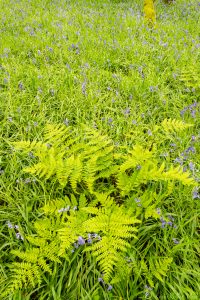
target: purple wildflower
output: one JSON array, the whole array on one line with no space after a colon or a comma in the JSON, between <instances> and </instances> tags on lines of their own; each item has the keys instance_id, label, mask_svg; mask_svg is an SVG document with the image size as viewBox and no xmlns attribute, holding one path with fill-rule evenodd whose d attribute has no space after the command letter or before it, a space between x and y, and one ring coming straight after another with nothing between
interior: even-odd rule
<instances>
[{"instance_id":1,"label":"purple wildflower","mask_svg":"<svg viewBox=\"0 0 200 300\"><path fill-rule=\"evenodd\" d=\"M67 126L69 125L69 120L67 118L62 122Z\"/></svg>"},{"instance_id":2,"label":"purple wildflower","mask_svg":"<svg viewBox=\"0 0 200 300\"><path fill-rule=\"evenodd\" d=\"M130 114L130 108L126 108L124 111L124 115L127 116Z\"/></svg>"},{"instance_id":3,"label":"purple wildflower","mask_svg":"<svg viewBox=\"0 0 200 300\"><path fill-rule=\"evenodd\" d=\"M101 278L98 278L98 282L100 283L104 283L104 282L103 278L99 277Z\"/></svg>"},{"instance_id":4,"label":"purple wildflower","mask_svg":"<svg viewBox=\"0 0 200 300\"><path fill-rule=\"evenodd\" d=\"M141 200L138 198L136 198L134 199L137 204L137 206L139 206L140 208L141 204Z\"/></svg>"},{"instance_id":5,"label":"purple wildflower","mask_svg":"<svg viewBox=\"0 0 200 300\"><path fill-rule=\"evenodd\" d=\"M159 215L161 214L161 210L162 209L158 208L156 210Z\"/></svg>"},{"instance_id":6,"label":"purple wildflower","mask_svg":"<svg viewBox=\"0 0 200 300\"><path fill-rule=\"evenodd\" d=\"M75 250L76 249L79 247L78 243L74 243Z\"/></svg>"},{"instance_id":7,"label":"purple wildflower","mask_svg":"<svg viewBox=\"0 0 200 300\"><path fill-rule=\"evenodd\" d=\"M170 221L168 221L167 224L168 225L172 226L174 224Z\"/></svg>"},{"instance_id":8,"label":"purple wildflower","mask_svg":"<svg viewBox=\"0 0 200 300\"><path fill-rule=\"evenodd\" d=\"M189 169L192 171L196 170L195 169L195 164L191 162L189 164Z\"/></svg>"},{"instance_id":9,"label":"purple wildflower","mask_svg":"<svg viewBox=\"0 0 200 300\"><path fill-rule=\"evenodd\" d=\"M85 243L85 239L83 237L79 236L78 239L78 244L80 245L84 245Z\"/></svg>"},{"instance_id":10,"label":"purple wildflower","mask_svg":"<svg viewBox=\"0 0 200 300\"><path fill-rule=\"evenodd\" d=\"M24 181L25 184L27 184L31 183L31 179L30 178L26 178Z\"/></svg>"},{"instance_id":11,"label":"purple wildflower","mask_svg":"<svg viewBox=\"0 0 200 300\"><path fill-rule=\"evenodd\" d=\"M18 232L16 234L16 238L19 239L24 240L23 236Z\"/></svg>"},{"instance_id":12,"label":"purple wildflower","mask_svg":"<svg viewBox=\"0 0 200 300\"><path fill-rule=\"evenodd\" d=\"M164 228L166 224L166 222L163 218L163 217L160 218L161 224L161 228Z\"/></svg>"},{"instance_id":13,"label":"purple wildflower","mask_svg":"<svg viewBox=\"0 0 200 300\"><path fill-rule=\"evenodd\" d=\"M18 84L18 88L22 91L24 88L23 84L21 82Z\"/></svg>"},{"instance_id":14,"label":"purple wildflower","mask_svg":"<svg viewBox=\"0 0 200 300\"><path fill-rule=\"evenodd\" d=\"M193 143L194 142L196 141L196 138L193 134L191 138Z\"/></svg>"},{"instance_id":15,"label":"purple wildflower","mask_svg":"<svg viewBox=\"0 0 200 300\"><path fill-rule=\"evenodd\" d=\"M195 199L200 199L200 197L199 193L198 188L195 188L192 193L192 198Z\"/></svg>"},{"instance_id":16,"label":"purple wildflower","mask_svg":"<svg viewBox=\"0 0 200 300\"><path fill-rule=\"evenodd\" d=\"M148 129L147 134L150 136L152 136L152 133L150 129Z\"/></svg>"},{"instance_id":17,"label":"purple wildflower","mask_svg":"<svg viewBox=\"0 0 200 300\"><path fill-rule=\"evenodd\" d=\"M195 153L196 152L194 147L191 146L189 147L184 151L187 153L191 153L189 152Z\"/></svg>"},{"instance_id":18,"label":"purple wildflower","mask_svg":"<svg viewBox=\"0 0 200 300\"><path fill-rule=\"evenodd\" d=\"M14 224L13 226L12 223L9 221L7 221L7 224L8 228L13 229L14 228Z\"/></svg>"},{"instance_id":19,"label":"purple wildflower","mask_svg":"<svg viewBox=\"0 0 200 300\"><path fill-rule=\"evenodd\" d=\"M70 206L69 204L66 208L62 208L57 211L60 213L65 212L70 210Z\"/></svg>"},{"instance_id":20,"label":"purple wildflower","mask_svg":"<svg viewBox=\"0 0 200 300\"><path fill-rule=\"evenodd\" d=\"M111 286L113 285L108 285L107 291L111 291L113 287Z\"/></svg>"},{"instance_id":21,"label":"purple wildflower","mask_svg":"<svg viewBox=\"0 0 200 300\"><path fill-rule=\"evenodd\" d=\"M138 198L136 198L134 199L136 203L140 203L142 201Z\"/></svg>"},{"instance_id":22,"label":"purple wildflower","mask_svg":"<svg viewBox=\"0 0 200 300\"><path fill-rule=\"evenodd\" d=\"M174 159L174 162L176 162L182 165L183 163L182 159L178 157Z\"/></svg>"},{"instance_id":23,"label":"purple wildflower","mask_svg":"<svg viewBox=\"0 0 200 300\"><path fill-rule=\"evenodd\" d=\"M82 93L85 97L86 95L86 87L87 85L85 81L82 83Z\"/></svg>"},{"instance_id":24,"label":"purple wildflower","mask_svg":"<svg viewBox=\"0 0 200 300\"><path fill-rule=\"evenodd\" d=\"M32 152L29 152L28 156L29 154L29 157L34 158L35 158L35 157Z\"/></svg>"},{"instance_id":25,"label":"purple wildflower","mask_svg":"<svg viewBox=\"0 0 200 300\"><path fill-rule=\"evenodd\" d=\"M56 94L55 93L54 89L50 89L49 92L50 93L52 97Z\"/></svg>"},{"instance_id":26,"label":"purple wildflower","mask_svg":"<svg viewBox=\"0 0 200 300\"><path fill-rule=\"evenodd\" d=\"M179 244L180 243L176 238L172 238L172 240L174 243L175 244Z\"/></svg>"}]
</instances>

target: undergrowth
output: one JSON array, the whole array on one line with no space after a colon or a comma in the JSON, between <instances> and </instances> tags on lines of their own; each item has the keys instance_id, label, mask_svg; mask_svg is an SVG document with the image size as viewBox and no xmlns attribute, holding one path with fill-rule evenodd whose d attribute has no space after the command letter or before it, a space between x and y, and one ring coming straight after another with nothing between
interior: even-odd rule
<instances>
[{"instance_id":1,"label":"undergrowth","mask_svg":"<svg viewBox=\"0 0 200 300\"><path fill-rule=\"evenodd\" d=\"M93 300L110 299L130 300L134 299L193 300L200 298L199 234L200 194L199 188L200 116L199 3L195 0L186 1L178 0L172 5L165 5L163 1L155 1L156 27L148 27L144 19L142 1L66 1L21 1L1 0L0 8L0 198L0 299L24 300L33 299L89 299Z\"/></svg>"}]
</instances>

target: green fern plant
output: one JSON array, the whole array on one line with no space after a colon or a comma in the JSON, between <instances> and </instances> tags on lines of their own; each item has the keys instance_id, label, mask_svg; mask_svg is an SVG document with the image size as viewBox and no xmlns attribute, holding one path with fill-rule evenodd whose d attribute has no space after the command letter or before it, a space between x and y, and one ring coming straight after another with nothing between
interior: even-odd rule
<instances>
[{"instance_id":1,"label":"green fern plant","mask_svg":"<svg viewBox=\"0 0 200 300\"><path fill-rule=\"evenodd\" d=\"M11 254L21 261L17 262L13 262L10 268L11 274L10 279L10 283L7 288L4 296L8 295L12 295L17 290L29 288L30 285L33 288L40 285L42 282L43 274L48 272L51 276L52 274L51 264L56 263L61 263L60 259L58 255L59 247L59 241L56 236L56 232L59 227L61 223L59 219L54 220L47 218L43 218L45 219L35 222L34 226L36 231L35 235L26 236L26 251L18 250L12 250Z\"/></svg>"},{"instance_id":2,"label":"green fern plant","mask_svg":"<svg viewBox=\"0 0 200 300\"><path fill-rule=\"evenodd\" d=\"M190 88L199 89L200 87L200 78L198 72L199 71L194 69L196 68L190 67L186 68L188 69L183 69L180 73L178 77L179 81L183 83L184 84L186 88Z\"/></svg>"},{"instance_id":3,"label":"green fern plant","mask_svg":"<svg viewBox=\"0 0 200 300\"><path fill-rule=\"evenodd\" d=\"M83 208L84 211L93 215L93 217L87 220L82 224L86 232L94 232L100 234L101 238L98 242L92 245L85 250L91 251L93 256L95 256L98 263L104 275L105 282L109 281L113 272L115 266L124 265L125 261L124 259L127 249L131 247L128 241L128 239L136 238L137 229L134 225L141 222L134 217L131 213L125 210L124 207L116 205L112 198L108 197L105 195L100 195L101 199L102 208L97 208L91 207Z\"/></svg>"},{"instance_id":4,"label":"green fern plant","mask_svg":"<svg viewBox=\"0 0 200 300\"><path fill-rule=\"evenodd\" d=\"M69 260L79 239L82 241L83 250L91 253L95 259L99 269L104 275L104 279L106 283L119 281L120 274L130 274L131 270L125 259L127 251L132 250L132 240L137 240L137 225L142 221L150 218L156 220L160 218L160 213L157 209L158 205L171 193L177 180L184 185L196 185L189 172L183 172L183 169L162 161L157 154L157 145L156 140L152 147L145 148L140 145L134 145L131 149L115 148L111 139L101 134L96 130L83 126L80 134L70 127L49 124L45 130L43 141L36 142L25 141L14 143L15 150L21 149L26 153L32 151L35 157L35 162L31 167L26 167L24 171L35 175L44 180L52 180L67 188L63 197L49 201L42 207L40 219L34 223L35 234L24 237L28 244L23 251L15 250L11 253L21 261L11 265L11 283L8 289L8 294L15 290L25 288L29 285L36 286L41 284L43 272L51 275L52 271L51 266L55 263L60 263L62 259ZM153 263L141 262L140 274L146 274L149 284L153 286L153 278L160 280L167 274L167 267L170 263L170 259L165 261L159 259ZM192 124L185 124L179 121L170 119L164 121L155 128L155 132L168 134L186 129ZM93 234L98 238L93 239L91 244L86 245L87 236ZM157 182L163 188L161 194L157 192ZM138 196L141 206L137 206L134 197Z\"/></svg>"}]
</instances>

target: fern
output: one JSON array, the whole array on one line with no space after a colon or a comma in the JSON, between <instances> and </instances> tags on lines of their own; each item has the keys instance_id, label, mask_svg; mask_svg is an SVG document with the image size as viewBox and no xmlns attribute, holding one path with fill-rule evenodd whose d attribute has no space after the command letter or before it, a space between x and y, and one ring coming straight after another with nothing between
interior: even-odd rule
<instances>
[{"instance_id":1,"label":"fern","mask_svg":"<svg viewBox=\"0 0 200 300\"><path fill-rule=\"evenodd\" d=\"M144 219L160 219L161 210L156 210L160 203L172 192L177 180L184 185L196 185L189 172L183 172L183 169L161 161L158 155L157 142L150 148L144 147L138 144L133 146L132 150L121 147L116 150L111 139L95 130L82 126L82 136L78 134L73 128L57 125L47 125L44 136L44 142L20 142L14 144L15 148L25 152L32 151L38 161L24 170L44 179L55 181L63 187L67 187L65 196L49 201L43 206L41 218L34 223L35 233L25 237L28 246L25 251L15 251L11 252L20 260L18 271L15 265L11 268L13 281L8 290L22 289L30 285L38 286L41 282L43 273L52 273L52 266L56 263L60 263L62 259L69 260L80 237L85 242L89 234L94 234L98 236L88 245L83 241L84 246L82 250L91 252L104 276L104 281L108 284L112 279L116 283L122 275L127 276L132 271L125 259L125 255L132 245L132 240L137 239L137 231L136 224L141 222L139 218ZM133 268L137 269L137 276L144 276L152 287L156 279L162 281L166 274L171 261L159 258L148 263L144 260L134 263ZM159 134L179 132L193 125L170 119L164 121L153 130ZM140 197L141 207L136 204L135 197ZM158 183L163 189L157 194Z\"/></svg>"},{"instance_id":2,"label":"fern","mask_svg":"<svg viewBox=\"0 0 200 300\"><path fill-rule=\"evenodd\" d=\"M83 225L86 232L92 232L99 233L101 237L101 240L86 249L88 251L92 251L92 255L94 255L104 275L104 280L108 282L113 272L115 266L119 266L124 260L123 252L124 254L130 246L129 242L126 240L132 238L136 238L135 232L138 230L132 226L136 223L140 223L141 222L134 217L127 214L122 207L119 207L113 203L112 198L109 204L107 201L107 205L97 210L86 208L84 210L97 216L95 216L85 221Z\"/></svg>"},{"instance_id":3,"label":"fern","mask_svg":"<svg viewBox=\"0 0 200 300\"><path fill-rule=\"evenodd\" d=\"M187 129L188 128L193 126L193 124L187 124L182 121L174 119L173 120L171 119L165 119L161 124L161 125L163 129L166 133L171 132L176 132Z\"/></svg>"},{"instance_id":4,"label":"fern","mask_svg":"<svg viewBox=\"0 0 200 300\"><path fill-rule=\"evenodd\" d=\"M200 88L200 78L198 72L198 71L191 67L187 67L187 69L181 71L178 77L179 81L180 81L184 84L186 88L192 88L196 89Z\"/></svg>"}]
</instances>

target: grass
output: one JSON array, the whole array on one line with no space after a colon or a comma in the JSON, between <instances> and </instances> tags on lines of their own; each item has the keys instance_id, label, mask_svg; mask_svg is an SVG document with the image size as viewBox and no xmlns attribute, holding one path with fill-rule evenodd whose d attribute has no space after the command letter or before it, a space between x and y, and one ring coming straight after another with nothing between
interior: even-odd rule
<instances>
[{"instance_id":1,"label":"grass","mask_svg":"<svg viewBox=\"0 0 200 300\"><path fill-rule=\"evenodd\" d=\"M158 151L166 161L175 161L175 165L181 164L191 172L198 183L200 167L200 46L200 15L199 2L195 0L178 0L172 5L165 5L162 0L156 2L157 21L158 25L156 29L150 29L144 22L142 1L111 1L107 0L95 1L83 0L73 1L1 0L0 5L0 131L1 139L0 154L0 292L8 283L9 276L8 267L14 258L10 254L10 250L20 248L23 242L15 238L15 233L7 227L7 222L18 224L24 234L33 232L32 223L40 217L40 207L54 197L62 196L62 190L48 182L37 181L23 172L23 168L31 163L31 156L25 157L16 153L9 144L14 141L41 139L45 125L49 122L70 125L78 128L83 123L95 128L110 136L116 144L130 148L135 143L146 145L146 140L150 138L153 127L167 118L177 119L194 125L166 144L161 144ZM38 289L25 292L21 291L6 298L16 300L41 299L89 299L93 300L110 299L156 299L171 300L200 299L199 232L200 195L192 193L192 189L179 186L163 203L162 208L166 215L171 215L177 228L163 227L149 220L140 228L134 250L140 258L149 256L149 261L164 252L173 256L175 263L163 283L157 282L151 292L144 288L146 283L143 276L134 276L114 286L110 292L98 282L99 271L95 266L93 258L84 256L77 251L70 263L64 262L63 267L55 265L53 276L44 275L44 282ZM173 238L177 238L178 244L173 242Z\"/></svg>"}]
</instances>

